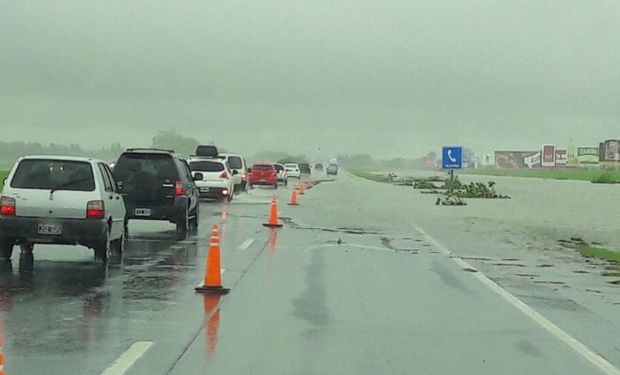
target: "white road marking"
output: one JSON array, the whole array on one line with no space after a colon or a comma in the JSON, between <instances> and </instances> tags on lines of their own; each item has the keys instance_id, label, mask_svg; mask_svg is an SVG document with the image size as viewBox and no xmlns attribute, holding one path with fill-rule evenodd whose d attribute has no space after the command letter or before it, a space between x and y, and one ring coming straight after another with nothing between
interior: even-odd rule
<instances>
[{"instance_id":1,"label":"white road marking","mask_svg":"<svg viewBox=\"0 0 620 375\"><path fill-rule=\"evenodd\" d=\"M251 244L256 240L252 238L250 238L243 242L238 248L240 250L245 250L251 246Z\"/></svg>"},{"instance_id":2,"label":"white road marking","mask_svg":"<svg viewBox=\"0 0 620 375\"><path fill-rule=\"evenodd\" d=\"M126 373L140 357L142 357L146 352L153 344L153 342L145 341L142 341L133 343L130 348L118 357L111 366L106 369L101 375L122 375Z\"/></svg>"},{"instance_id":3,"label":"white road marking","mask_svg":"<svg viewBox=\"0 0 620 375\"><path fill-rule=\"evenodd\" d=\"M603 372L608 375L620 375L620 370L601 356L590 349L584 344L550 321L539 313L480 272L471 273L475 277L484 285L499 295L505 300L554 336L567 345L586 360ZM433 245L444 254L452 259L463 268L475 269L474 267L437 241L416 225L411 223L414 229L424 236L427 241Z\"/></svg>"}]
</instances>

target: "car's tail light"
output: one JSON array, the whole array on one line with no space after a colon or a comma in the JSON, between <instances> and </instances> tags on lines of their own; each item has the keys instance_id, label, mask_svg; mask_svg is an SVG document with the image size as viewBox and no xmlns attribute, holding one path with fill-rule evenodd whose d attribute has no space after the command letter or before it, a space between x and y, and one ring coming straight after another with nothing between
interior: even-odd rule
<instances>
[{"instance_id":1,"label":"car's tail light","mask_svg":"<svg viewBox=\"0 0 620 375\"><path fill-rule=\"evenodd\" d=\"M87 218L92 219L100 219L104 218L105 215L104 202L100 200L95 200L97 201L89 201L87 204Z\"/></svg>"},{"instance_id":2,"label":"car's tail light","mask_svg":"<svg viewBox=\"0 0 620 375\"><path fill-rule=\"evenodd\" d=\"M15 216L16 214L16 202L14 198L13 198L2 196L0 199L0 215L5 216Z\"/></svg>"},{"instance_id":3,"label":"car's tail light","mask_svg":"<svg viewBox=\"0 0 620 375\"><path fill-rule=\"evenodd\" d=\"M229 177L227 172L225 171L224 171L220 174L219 178L228 179Z\"/></svg>"},{"instance_id":4,"label":"car's tail light","mask_svg":"<svg viewBox=\"0 0 620 375\"><path fill-rule=\"evenodd\" d=\"M223 195L226 196L230 193L229 192L227 189L224 189L222 192Z\"/></svg>"},{"instance_id":5,"label":"car's tail light","mask_svg":"<svg viewBox=\"0 0 620 375\"><path fill-rule=\"evenodd\" d=\"M186 195L186 193L184 188L183 183L181 180L177 180L175 186L175 195L178 196L182 196Z\"/></svg>"}]
</instances>

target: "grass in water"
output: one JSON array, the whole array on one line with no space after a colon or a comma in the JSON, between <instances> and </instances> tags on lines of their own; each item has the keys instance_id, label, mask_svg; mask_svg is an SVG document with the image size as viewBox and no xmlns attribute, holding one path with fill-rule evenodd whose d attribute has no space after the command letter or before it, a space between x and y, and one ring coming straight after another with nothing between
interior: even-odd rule
<instances>
[{"instance_id":1,"label":"grass in water","mask_svg":"<svg viewBox=\"0 0 620 375\"><path fill-rule=\"evenodd\" d=\"M620 263L620 252L610 250L602 248L593 247L585 245L578 247L578 251L582 256L590 258L595 258L608 261Z\"/></svg>"}]
</instances>

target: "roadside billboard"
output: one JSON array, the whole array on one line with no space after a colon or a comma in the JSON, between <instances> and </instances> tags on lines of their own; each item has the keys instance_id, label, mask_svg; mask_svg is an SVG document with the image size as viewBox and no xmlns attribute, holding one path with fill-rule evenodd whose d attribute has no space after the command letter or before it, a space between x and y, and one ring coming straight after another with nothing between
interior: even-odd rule
<instances>
[{"instance_id":1,"label":"roadside billboard","mask_svg":"<svg viewBox=\"0 0 620 375\"><path fill-rule=\"evenodd\" d=\"M495 151L495 167L505 169L534 168L541 167L541 151Z\"/></svg>"},{"instance_id":2,"label":"roadside billboard","mask_svg":"<svg viewBox=\"0 0 620 375\"><path fill-rule=\"evenodd\" d=\"M596 147L577 147L577 163L581 165L582 164L599 164L599 149Z\"/></svg>"},{"instance_id":3,"label":"roadside billboard","mask_svg":"<svg viewBox=\"0 0 620 375\"><path fill-rule=\"evenodd\" d=\"M555 152L555 165L561 167L563 167L567 165L568 159L568 155L567 150L562 150L556 149Z\"/></svg>"},{"instance_id":4,"label":"roadside billboard","mask_svg":"<svg viewBox=\"0 0 620 375\"><path fill-rule=\"evenodd\" d=\"M616 162L620 161L620 140L607 140L602 143L603 148L602 151L602 157L601 161L605 161Z\"/></svg>"},{"instance_id":5,"label":"roadside billboard","mask_svg":"<svg viewBox=\"0 0 620 375\"><path fill-rule=\"evenodd\" d=\"M542 159L541 166L544 167L554 167L556 163L555 162L556 160L555 145L550 144L546 144L542 146Z\"/></svg>"}]
</instances>

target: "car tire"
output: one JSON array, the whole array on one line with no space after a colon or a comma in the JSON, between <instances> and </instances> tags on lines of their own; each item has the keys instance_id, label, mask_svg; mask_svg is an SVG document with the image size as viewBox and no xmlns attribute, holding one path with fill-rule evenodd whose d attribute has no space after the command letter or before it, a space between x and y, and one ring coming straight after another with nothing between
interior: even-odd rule
<instances>
[{"instance_id":1,"label":"car tire","mask_svg":"<svg viewBox=\"0 0 620 375\"><path fill-rule=\"evenodd\" d=\"M194 210L194 218L189 221L189 227L192 232L192 233L196 233L199 225L199 220L200 212L199 205L197 202L196 207Z\"/></svg>"},{"instance_id":2,"label":"car tire","mask_svg":"<svg viewBox=\"0 0 620 375\"><path fill-rule=\"evenodd\" d=\"M10 261L12 256L14 245L14 241L7 239L0 239L0 261Z\"/></svg>"},{"instance_id":3,"label":"car tire","mask_svg":"<svg viewBox=\"0 0 620 375\"><path fill-rule=\"evenodd\" d=\"M112 264L120 264L122 260L122 256L124 251L125 239L126 237L122 236L115 240L110 242L109 257L109 262Z\"/></svg>"},{"instance_id":4,"label":"car tire","mask_svg":"<svg viewBox=\"0 0 620 375\"><path fill-rule=\"evenodd\" d=\"M176 240L177 240L181 241L186 239L187 237L189 226L189 218L188 220L189 214L188 209L185 209L185 211L182 217L177 220L176 225L176 230L175 234Z\"/></svg>"},{"instance_id":5,"label":"car tire","mask_svg":"<svg viewBox=\"0 0 620 375\"><path fill-rule=\"evenodd\" d=\"M273 185L274 190L277 190L278 188L278 183L276 182L277 183Z\"/></svg>"},{"instance_id":6,"label":"car tire","mask_svg":"<svg viewBox=\"0 0 620 375\"><path fill-rule=\"evenodd\" d=\"M284 181L284 186L287 187L288 185L288 181L286 178Z\"/></svg>"},{"instance_id":7,"label":"car tire","mask_svg":"<svg viewBox=\"0 0 620 375\"><path fill-rule=\"evenodd\" d=\"M21 251L20 255L19 264L19 272L23 273L32 272L33 268L34 259L33 254L34 245L31 243L22 243L20 246Z\"/></svg>"},{"instance_id":8,"label":"car tire","mask_svg":"<svg viewBox=\"0 0 620 375\"><path fill-rule=\"evenodd\" d=\"M128 225L128 221L127 217L124 221L123 238L126 239L127 239L129 234Z\"/></svg>"},{"instance_id":9,"label":"car tire","mask_svg":"<svg viewBox=\"0 0 620 375\"><path fill-rule=\"evenodd\" d=\"M101 262L103 264L107 264L108 254L111 248L111 242L109 236L109 227L103 237L97 243L94 247L94 255L95 261Z\"/></svg>"}]
</instances>

